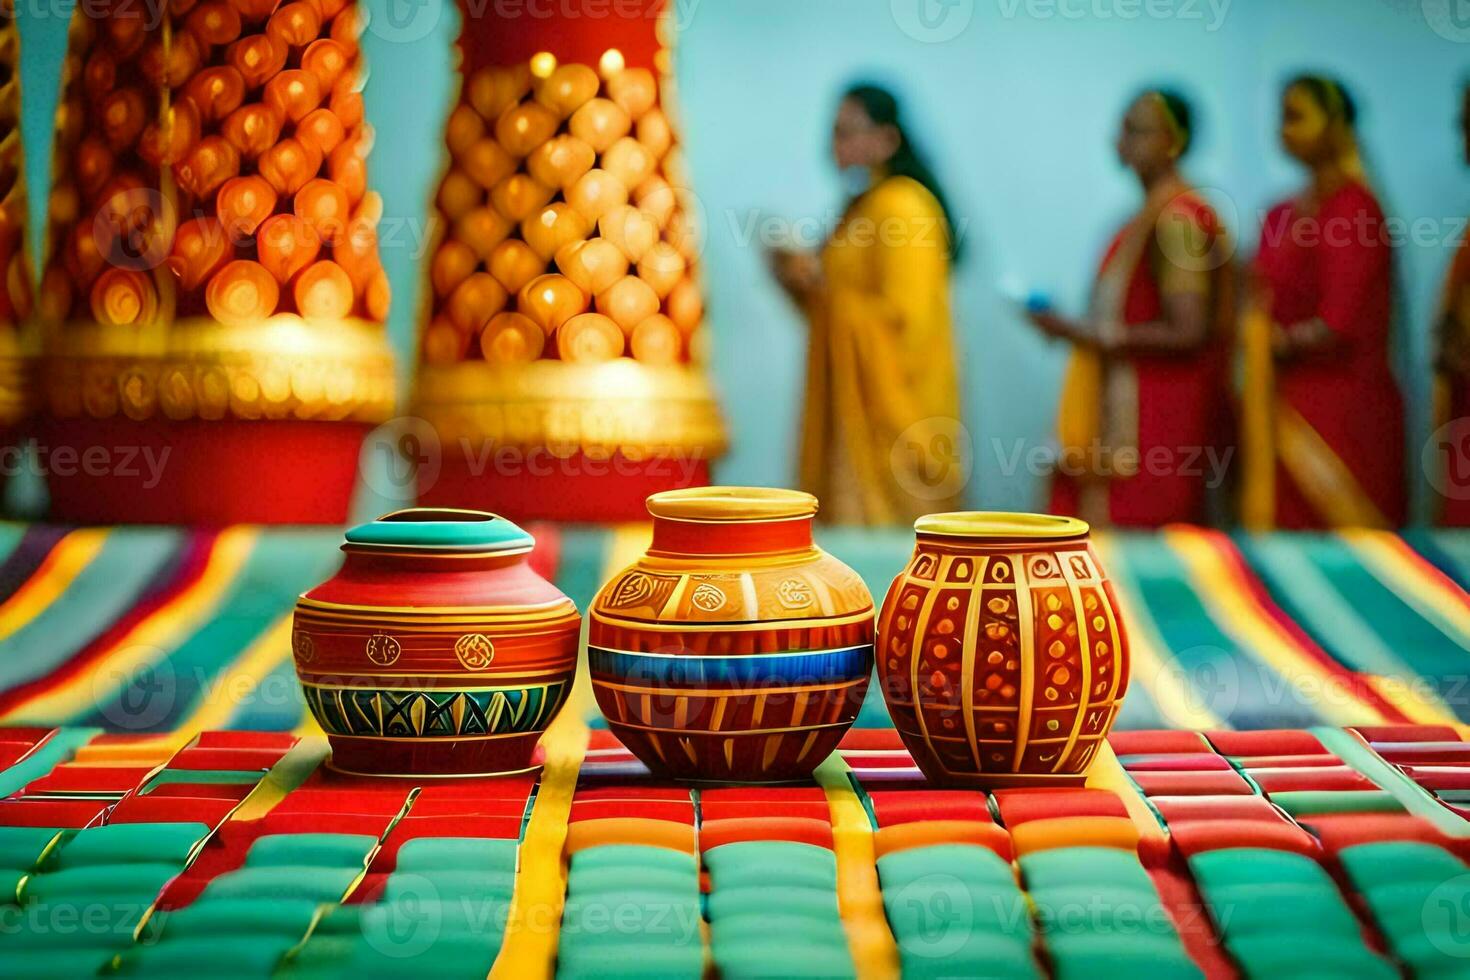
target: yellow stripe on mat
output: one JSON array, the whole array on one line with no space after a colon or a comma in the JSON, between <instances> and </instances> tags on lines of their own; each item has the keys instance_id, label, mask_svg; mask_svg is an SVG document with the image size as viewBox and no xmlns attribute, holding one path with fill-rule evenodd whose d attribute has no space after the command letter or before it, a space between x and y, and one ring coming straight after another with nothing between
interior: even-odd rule
<instances>
[{"instance_id":1,"label":"yellow stripe on mat","mask_svg":"<svg viewBox=\"0 0 1470 980\"><path fill-rule=\"evenodd\" d=\"M1405 681L1399 678L1380 675L1364 675L1367 683L1386 701L1391 704L1415 725L1459 725L1458 718L1443 700L1431 689L1419 681Z\"/></svg>"},{"instance_id":2,"label":"yellow stripe on mat","mask_svg":"<svg viewBox=\"0 0 1470 980\"><path fill-rule=\"evenodd\" d=\"M1162 539L1177 554L1188 575L1193 589L1220 630L1237 643L1255 653L1299 692L1304 702L1334 724L1344 726L1385 723L1380 710L1358 698L1354 691L1344 690L1336 677L1307 653L1242 588L1204 532L1175 527L1160 532Z\"/></svg>"},{"instance_id":3,"label":"yellow stripe on mat","mask_svg":"<svg viewBox=\"0 0 1470 980\"><path fill-rule=\"evenodd\" d=\"M34 723L45 724L70 719L117 693L138 671L165 657L166 652L203 624L224 599L259 537L256 527L234 527L222 531L214 541L205 568L198 579L119 638L87 668L56 687L40 692L0 716L0 722L15 724Z\"/></svg>"},{"instance_id":4,"label":"yellow stripe on mat","mask_svg":"<svg viewBox=\"0 0 1470 980\"><path fill-rule=\"evenodd\" d=\"M78 575L92 562L103 547L109 531L102 528L85 528L69 532L56 543L31 576L0 604L0 642L8 638L32 621L70 587Z\"/></svg>"},{"instance_id":5,"label":"yellow stripe on mat","mask_svg":"<svg viewBox=\"0 0 1470 980\"><path fill-rule=\"evenodd\" d=\"M1470 650L1470 604L1461 590L1435 569L1409 550L1408 545L1393 532L1365 530L1343 530L1338 535L1350 548L1366 569L1386 587L1463 648Z\"/></svg>"},{"instance_id":6,"label":"yellow stripe on mat","mask_svg":"<svg viewBox=\"0 0 1470 980\"><path fill-rule=\"evenodd\" d=\"M1131 666L1130 679L1142 684L1170 727L1194 730L1230 729L1231 725L1200 702L1190 689L1181 671L1163 643L1147 606L1125 578L1114 576L1109 578L1119 605L1119 616L1127 633ZM1126 560L1105 533L1094 533L1093 542L1104 568L1125 568Z\"/></svg>"},{"instance_id":7,"label":"yellow stripe on mat","mask_svg":"<svg viewBox=\"0 0 1470 980\"><path fill-rule=\"evenodd\" d=\"M595 708L585 656L585 615L577 675L568 702L540 741L546 757L538 791L519 850L518 865L505 934L500 950L489 974L490 980L549 980L554 976L567 878L567 866L563 855L573 794L590 735L587 720ZM612 528L602 571L603 581L633 562L646 548L651 538L651 525L637 524Z\"/></svg>"},{"instance_id":8,"label":"yellow stripe on mat","mask_svg":"<svg viewBox=\"0 0 1470 980\"><path fill-rule=\"evenodd\" d=\"M872 823L851 782L850 766L835 752L816 768L814 776L826 795L833 830L838 906L858 980L886 980L900 977L900 958L895 939L887 921L877 872Z\"/></svg>"},{"instance_id":9,"label":"yellow stripe on mat","mask_svg":"<svg viewBox=\"0 0 1470 980\"><path fill-rule=\"evenodd\" d=\"M261 682L291 656L290 642L293 613L286 613L258 636L242 654L224 668L217 677L204 685L204 695L201 702L178 728L188 739L198 732L227 728L238 709L240 701L257 690ZM319 728L302 734L322 735Z\"/></svg>"},{"instance_id":10,"label":"yellow stripe on mat","mask_svg":"<svg viewBox=\"0 0 1470 980\"><path fill-rule=\"evenodd\" d=\"M1141 838L1163 841L1166 837L1166 832L1153 811L1127 774L1110 745L1104 739L1088 773L1086 787L1110 791L1121 800Z\"/></svg>"}]
</instances>

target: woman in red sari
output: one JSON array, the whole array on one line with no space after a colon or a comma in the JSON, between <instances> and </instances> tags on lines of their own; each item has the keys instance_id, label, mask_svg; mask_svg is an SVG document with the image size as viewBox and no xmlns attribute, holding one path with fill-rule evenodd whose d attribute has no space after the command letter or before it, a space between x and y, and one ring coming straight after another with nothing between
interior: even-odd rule
<instances>
[{"instance_id":1,"label":"woman in red sari","mask_svg":"<svg viewBox=\"0 0 1470 980\"><path fill-rule=\"evenodd\" d=\"M1298 196L1275 207L1266 220L1254 268L1251 306L1243 326L1244 388L1242 396L1245 478L1242 520L1249 528L1395 527L1406 520L1404 404L1390 365L1390 330L1393 308L1393 251L1381 206L1366 180L1357 146L1354 103L1341 85L1329 79L1306 75L1289 83L1283 95L1281 138L1284 149L1309 171L1310 183Z\"/></svg>"},{"instance_id":2,"label":"woman in red sari","mask_svg":"<svg viewBox=\"0 0 1470 980\"><path fill-rule=\"evenodd\" d=\"M1203 522L1209 485L1223 479L1228 460L1228 386L1225 375L1226 336L1231 320L1230 240L1215 212L1179 172L1179 161L1191 145L1191 113L1187 102L1173 93L1153 89L1136 98L1126 113L1116 147L1122 162L1136 174L1145 196L1141 209L1115 237L1103 257L1088 318L1078 323L1044 310L1032 310L1029 317L1041 331L1075 345L1059 412L1060 454L1052 485L1051 511L1082 516L1095 524L1150 527L1173 522Z\"/></svg>"}]
</instances>

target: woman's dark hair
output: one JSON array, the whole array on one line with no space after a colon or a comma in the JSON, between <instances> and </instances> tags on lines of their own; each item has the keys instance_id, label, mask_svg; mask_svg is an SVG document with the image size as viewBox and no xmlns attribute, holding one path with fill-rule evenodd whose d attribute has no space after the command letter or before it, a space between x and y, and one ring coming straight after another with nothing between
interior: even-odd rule
<instances>
[{"instance_id":1,"label":"woman's dark hair","mask_svg":"<svg viewBox=\"0 0 1470 980\"><path fill-rule=\"evenodd\" d=\"M876 84L860 83L848 88L843 97L858 103L872 122L880 126L891 126L898 132L899 144L886 166L889 174L911 178L930 192L939 204L945 223L951 258L959 259L961 249L949 203L935 175L912 142L902 122L900 104L896 96L889 90Z\"/></svg>"},{"instance_id":2,"label":"woman's dark hair","mask_svg":"<svg viewBox=\"0 0 1470 980\"><path fill-rule=\"evenodd\" d=\"M1286 90L1299 87L1306 91L1331 117L1341 119L1350 128L1355 126L1357 119L1357 105L1349 91L1338 81L1330 76L1310 74L1304 74L1291 79L1286 86Z\"/></svg>"},{"instance_id":3,"label":"woman's dark hair","mask_svg":"<svg viewBox=\"0 0 1470 980\"><path fill-rule=\"evenodd\" d=\"M1191 104L1180 92L1170 88L1157 87L1146 90L1144 94L1156 98L1178 132L1181 142L1179 149L1180 156L1185 155L1191 147L1194 136L1194 116Z\"/></svg>"}]
</instances>

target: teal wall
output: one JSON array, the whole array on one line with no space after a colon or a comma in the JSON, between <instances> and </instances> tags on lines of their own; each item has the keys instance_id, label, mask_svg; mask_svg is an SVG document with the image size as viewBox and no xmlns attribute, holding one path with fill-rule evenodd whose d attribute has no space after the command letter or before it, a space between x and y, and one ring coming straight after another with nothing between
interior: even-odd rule
<instances>
[{"instance_id":1,"label":"teal wall","mask_svg":"<svg viewBox=\"0 0 1470 980\"><path fill-rule=\"evenodd\" d=\"M978 461L970 502L1014 509L1040 503L1041 480L1003 466L1019 439L1032 446L1050 433L1063 350L1038 340L1016 316L1009 294L1045 289L1068 311L1080 313L1099 249L1137 200L1110 147L1117 117L1130 94L1147 82L1164 80L1195 96L1203 129L1188 168L1198 183L1214 188L1249 252L1261 211L1293 189L1300 178L1277 150L1274 134L1278 85L1290 72L1305 68L1333 71L1349 83L1362 103L1364 145L1391 212L1420 226L1423 240L1402 250L1407 318L1401 338L1404 385L1416 407L1412 457L1427 434L1427 331L1441 276L1470 207L1470 183L1458 159L1457 85L1470 67L1470 27L1449 18L1453 0L926 0L676 0L682 28L679 95L692 174L704 213L709 316L715 329L714 369L732 429L733 450L717 472L721 481L779 485L791 479L803 352L802 325L767 279L752 228L766 217L831 219L842 198L825 150L831 115L840 88L857 75L889 81L906 97L912 130L931 155L966 229L968 255L955 280L968 419ZM449 95L454 18L438 0L367 0L373 19L364 43L373 69L365 97L378 134L371 179L385 199L384 257L396 294L391 331L409 361L427 202L440 165L438 133ZM60 0L20 0L28 157L33 189L43 189L51 111L66 25Z\"/></svg>"}]
</instances>

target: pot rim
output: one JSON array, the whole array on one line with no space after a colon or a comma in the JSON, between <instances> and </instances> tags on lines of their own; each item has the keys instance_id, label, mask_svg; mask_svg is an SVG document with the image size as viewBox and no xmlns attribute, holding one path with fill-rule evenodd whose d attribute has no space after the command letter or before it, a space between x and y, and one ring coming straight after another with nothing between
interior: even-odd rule
<instances>
[{"instance_id":1,"label":"pot rim","mask_svg":"<svg viewBox=\"0 0 1470 980\"><path fill-rule=\"evenodd\" d=\"M657 519L696 523L741 523L809 519L816 515L819 507L817 497L801 491L766 487L711 486L686 488L659 492L648 497L646 503L649 514Z\"/></svg>"},{"instance_id":2,"label":"pot rim","mask_svg":"<svg viewBox=\"0 0 1470 980\"><path fill-rule=\"evenodd\" d=\"M345 533L344 550L420 556L431 555L472 558L490 555L507 556L528 553L534 548L534 538L516 524L490 512L469 509L410 507L385 514L372 521L351 528Z\"/></svg>"},{"instance_id":3,"label":"pot rim","mask_svg":"<svg viewBox=\"0 0 1470 980\"><path fill-rule=\"evenodd\" d=\"M1090 532L1090 524L1077 518L1043 514L982 511L969 511L926 515L915 522L914 529L917 535L1000 541L1031 540L1059 541L1086 538Z\"/></svg>"}]
</instances>

